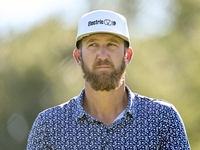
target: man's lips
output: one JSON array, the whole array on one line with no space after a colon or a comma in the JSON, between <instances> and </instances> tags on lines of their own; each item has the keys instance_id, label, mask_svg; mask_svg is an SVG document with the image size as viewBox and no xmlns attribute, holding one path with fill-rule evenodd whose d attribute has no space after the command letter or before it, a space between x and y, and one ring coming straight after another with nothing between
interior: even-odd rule
<instances>
[{"instance_id":1,"label":"man's lips","mask_svg":"<svg viewBox=\"0 0 200 150\"><path fill-rule=\"evenodd\" d=\"M113 70L114 66L111 62L110 62L107 60L103 61L98 61L94 64L94 68L97 69L103 69L101 70L106 69L111 69L112 68Z\"/></svg>"},{"instance_id":2,"label":"man's lips","mask_svg":"<svg viewBox=\"0 0 200 150\"><path fill-rule=\"evenodd\" d=\"M109 65L98 65L97 68L111 68L111 66Z\"/></svg>"},{"instance_id":3,"label":"man's lips","mask_svg":"<svg viewBox=\"0 0 200 150\"><path fill-rule=\"evenodd\" d=\"M108 65L99 65L101 66L96 66L97 69L110 69L112 67Z\"/></svg>"}]
</instances>

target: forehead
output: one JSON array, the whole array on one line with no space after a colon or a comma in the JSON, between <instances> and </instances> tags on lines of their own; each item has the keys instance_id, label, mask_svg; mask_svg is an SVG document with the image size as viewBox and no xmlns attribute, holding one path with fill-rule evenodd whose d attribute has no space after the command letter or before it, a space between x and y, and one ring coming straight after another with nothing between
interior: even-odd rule
<instances>
[{"instance_id":1,"label":"forehead","mask_svg":"<svg viewBox=\"0 0 200 150\"><path fill-rule=\"evenodd\" d=\"M125 41L123 39L115 35L106 33L100 33L96 34L93 34L82 39L83 44L85 42L89 43L87 42L102 41L110 41L119 43L123 43Z\"/></svg>"}]
</instances>

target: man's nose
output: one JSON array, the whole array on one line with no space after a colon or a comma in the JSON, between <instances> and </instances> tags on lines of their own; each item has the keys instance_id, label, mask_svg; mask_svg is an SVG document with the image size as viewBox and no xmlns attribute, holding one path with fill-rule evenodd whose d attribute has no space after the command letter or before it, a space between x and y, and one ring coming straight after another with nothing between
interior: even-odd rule
<instances>
[{"instance_id":1,"label":"man's nose","mask_svg":"<svg viewBox=\"0 0 200 150\"><path fill-rule=\"evenodd\" d=\"M101 46L99 49L98 54L98 59L104 60L108 58L109 54L108 56L108 51L106 47L105 46Z\"/></svg>"}]
</instances>

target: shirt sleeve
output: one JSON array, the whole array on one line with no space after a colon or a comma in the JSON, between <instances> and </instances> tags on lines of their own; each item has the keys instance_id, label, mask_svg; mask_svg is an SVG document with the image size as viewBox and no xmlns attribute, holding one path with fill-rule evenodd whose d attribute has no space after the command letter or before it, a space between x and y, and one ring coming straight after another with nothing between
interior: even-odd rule
<instances>
[{"instance_id":1,"label":"shirt sleeve","mask_svg":"<svg viewBox=\"0 0 200 150\"><path fill-rule=\"evenodd\" d=\"M171 149L178 150L176 149L183 150L190 150L190 147L186 132L183 121L182 121L181 117L178 112L174 106L173 105L170 109L168 125L168 129L167 132L166 137L163 142L162 149L167 150L167 149Z\"/></svg>"},{"instance_id":2,"label":"shirt sleeve","mask_svg":"<svg viewBox=\"0 0 200 150\"><path fill-rule=\"evenodd\" d=\"M45 122L41 114L39 114L36 119L29 134L27 148L27 150L38 150L47 149L48 147L47 137L48 137L47 135Z\"/></svg>"}]
</instances>

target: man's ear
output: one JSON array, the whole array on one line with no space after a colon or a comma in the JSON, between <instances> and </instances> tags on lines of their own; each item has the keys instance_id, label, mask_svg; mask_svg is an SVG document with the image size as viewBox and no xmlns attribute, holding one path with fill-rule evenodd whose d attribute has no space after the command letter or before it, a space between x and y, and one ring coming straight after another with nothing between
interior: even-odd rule
<instances>
[{"instance_id":1,"label":"man's ear","mask_svg":"<svg viewBox=\"0 0 200 150\"><path fill-rule=\"evenodd\" d=\"M126 53L125 58L127 64L129 64L131 62L133 54L133 51L131 47L130 47L126 49Z\"/></svg>"},{"instance_id":2,"label":"man's ear","mask_svg":"<svg viewBox=\"0 0 200 150\"><path fill-rule=\"evenodd\" d=\"M81 66L81 58L82 60L81 55L81 50L76 48L75 48L73 52L73 55L78 65Z\"/></svg>"}]
</instances>

